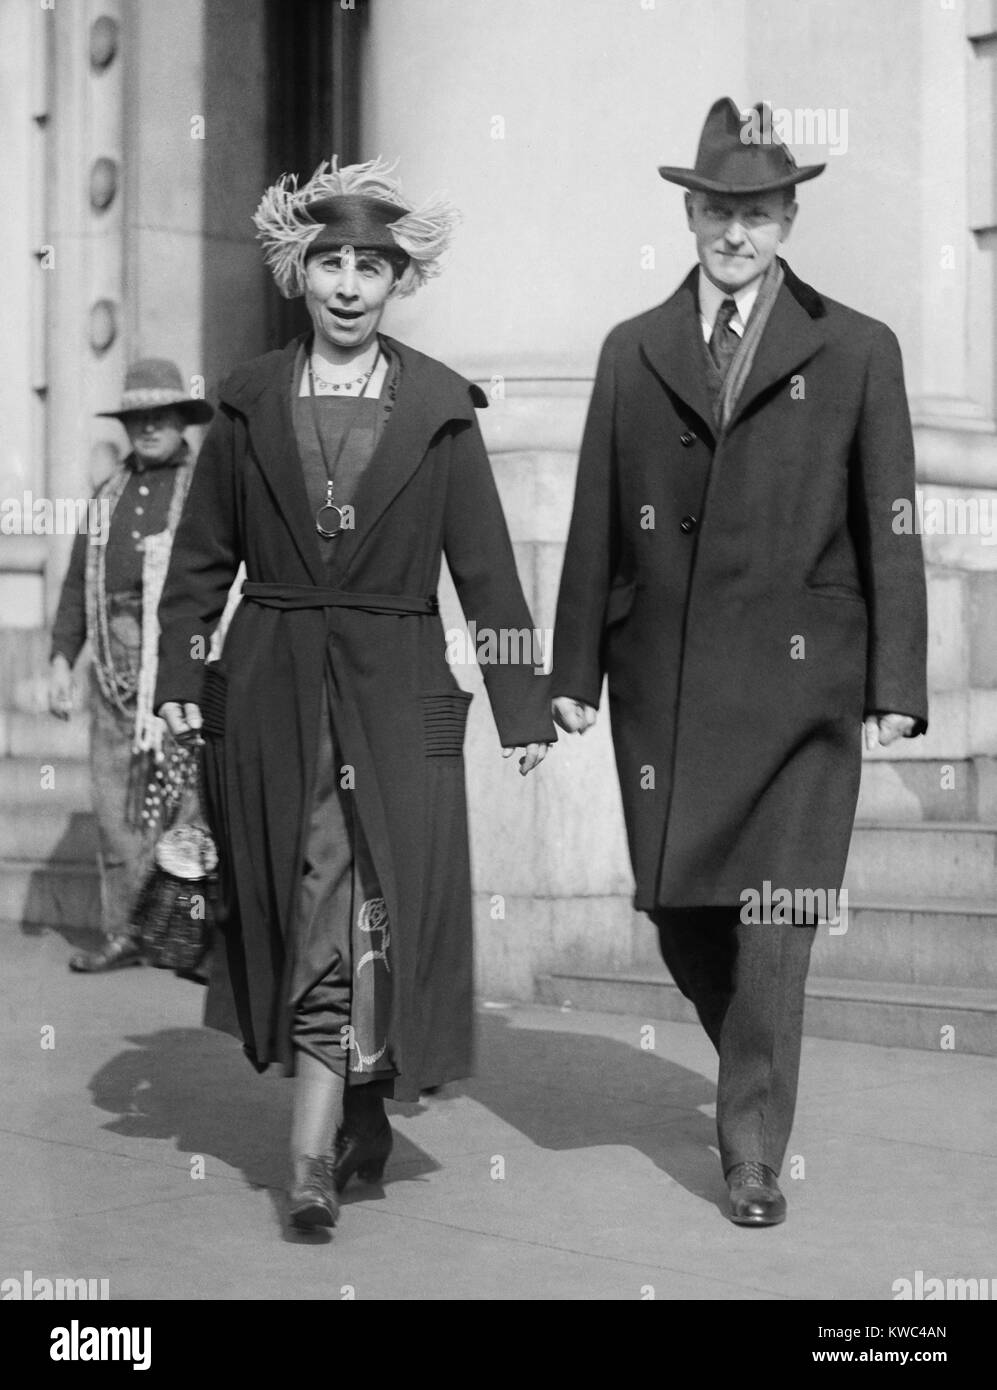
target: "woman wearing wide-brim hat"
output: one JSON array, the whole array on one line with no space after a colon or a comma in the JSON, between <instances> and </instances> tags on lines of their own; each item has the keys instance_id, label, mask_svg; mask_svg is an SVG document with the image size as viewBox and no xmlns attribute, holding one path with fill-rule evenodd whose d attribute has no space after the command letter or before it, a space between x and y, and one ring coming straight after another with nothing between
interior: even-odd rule
<instances>
[{"instance_id":1,"label":"woman wearing wide-brim hat","mask_svg":"<svg viewBox=\"0 0 997 1390\"><path fill-rule=\"evenodd\" d=\"M56 718L68 718L73 706L72 667L87 640L91 649L89 685L91 797L98 831L102 944L95 950L74 953L68 964L77 973L99 973L142 963L142 949L134 911L138 894L152 866L155 840L177 787L177 760L166 756L163 725L152 708L157 647L156 610L172 542L192 477L194 458L183 434L188 426L208 423L215 412L206 401L190 393L175 362L151 357L129 366L119 407L98 414L121 421L132 449L96 491L94 515L108 524L76 536L53 627L48 704Z\"/></svg>"},{"instance_id":2,"label":"woman wearing wide-brim hat","mask_svg":"<svg viewBox=\"0 0 997 1390\"><path fill-rule=\"evenodd\" d=\"M533 630L475 412L485 395L448 368L378 331L385 305L435 274L456 218L442 197L413 211L381 160L339 169L335 160L302 186L288 175L267 191L254 218L277 284L286 297L304 294L313 332L236 370L221 388L219 415L204 445L160 609L162 639L157 705L176 733L204 725L206 783L224 862L224 945L209 988L206 1023L237 1033L258 1070L278 1060L295 1072L290 1216L299 1228L335 1224L336 1194L352 1174L378 1179L392 1145L383 1097L410 1100L472 1069L472 921L462 745L469 698L450 672L435 594L444 554L466 614L482 630ZM521 771L533 769L554 737L546 678L526 664L493 664L482 672L504 749L524 748ZM241 560L249 576L220 661L205 668L198 659Z\"/></svg>"}]
</instances>

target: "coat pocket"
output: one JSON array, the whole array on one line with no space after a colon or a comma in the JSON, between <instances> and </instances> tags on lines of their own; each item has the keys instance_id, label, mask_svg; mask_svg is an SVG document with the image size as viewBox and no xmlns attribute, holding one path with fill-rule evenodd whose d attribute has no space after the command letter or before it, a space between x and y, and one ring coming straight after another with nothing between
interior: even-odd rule
<instances>
[{"instance_id":1,"label":"coat pocket","mask_svg":"<svg viewBox=\"0 0 997 1390\"><path fill-rule=\"evenodd\" d=\"M806 585L807 592L817 597L841 601L865 604L865 597L860 591L844 584L830 584Z\"/></svg>"},{"instance_id":2,"label":"coat pocket","mask_svg":"<svg viewBox=\"0 0 997 1390\"><path fill-rule=\"evenodd\" d=\"M227 698L227 677L217 661L206 665L203 679L200 705L205 735L223 737L225 732L225 717Z\"/></svg>"},{"instance_id":3,"label":"coat pocket","mask_svg":"<svg viewBox=\"0 0 997 1390\"><path fill-rule=\"evenodd\" d=\"M469 692L456 690L449 692L428 694L421 696L425 750L426 757L458 757L462 755L469 705L473 697Z\"/></svg>"},{"instance_id":4,"label":"coat pocket","mask_svg":"<svg viewBox=\"0 0 997 1390\"><path fill-rule=\"evenodd\" d=\"M604 619L604 628L608 628L624 620L630 613L634 605L637 589L635 580L624 584L616 584L610 590L606 605Z\"/></svg>"}]
</instances>

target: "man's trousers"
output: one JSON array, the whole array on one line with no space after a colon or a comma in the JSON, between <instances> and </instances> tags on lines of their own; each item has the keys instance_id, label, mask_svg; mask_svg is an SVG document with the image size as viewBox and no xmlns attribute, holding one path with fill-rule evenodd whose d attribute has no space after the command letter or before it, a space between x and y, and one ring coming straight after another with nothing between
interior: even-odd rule
<instances>
[{"instance_id":1,"label":"man's trousers","mask_svg":"<svg viewBox=\"0 0 997 1390\"><path fill-rule=\"evenodd\" d=\"M742 1161L758 1161L780 1172L794 1117L800 1059L805 983L816 928L810 925L742 924L738 907L676 908L660 908L650 914L657 928L663 959L681 992L691 1000L718 1053L717 1129L723 1173Z\"/></svg>"}]
</instances>

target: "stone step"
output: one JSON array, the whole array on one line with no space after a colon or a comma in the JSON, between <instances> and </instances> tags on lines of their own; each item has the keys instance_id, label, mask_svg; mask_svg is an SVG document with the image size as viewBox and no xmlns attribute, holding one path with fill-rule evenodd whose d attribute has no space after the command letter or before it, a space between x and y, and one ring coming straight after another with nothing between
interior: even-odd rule
<instances>
[{"instance_id":1,"label":"stone step","mask_svg":"<svg viewBox=\"0 0 997 1390\"><path fill-rule=\"evenodd\" d=\"M45 763L41 758L0 758L0 802L5 810L1 814L12 814L11 808L16 804L48 805L54 797L65 810L90 810L91 804L89 763L82 759L59 759L54 763ZM53 768L51 773L42 773L46 766Z\"/></svg>"},{"instance_id":2,"label":"stone step","mask_svg":"<svg viewBox=\"0 0 997 1390\"><path fill-rule=\"evenodd\" d=\"M992 990L854 980L812 975L808 979L804 1031L808 1036L935 1051L947 1045L962 1053L997 1056L997 998ZM550 973L536 977L536 1000L557 1006L631 1015L641 1018L695 1023L695 1011L665 971L637 973Z\"/></svg>"},{"instance_id":3,"label":"stone step","mask_svg":"<svg viewBox=\"0 0 997 1390\"><path fill-rule=\"evenodd\" d=\"M73 810L57 799L57 792L48 791L49 803L14 805L6 804L0 816L0 861L11 860L38 863L39 869L51 862L92 862L97 852L98 844L96 820L90 810ZM55 774L58 782L58 767Z\"/></svg>"},{"instance_id":4,"label":"stone step","mask_svg":"<svg viewBox=\"0 0 997 1390\"><path fill-rule=\"evenodd\" d=\"M866 760L863 764L857 816L860 821L982 822L997 821L997 759L980 757L972 759L960 759L893 762Z\"/></svg>"},{"instance_id":5,"label":"stone step","mask_svg":"<svg viewBox=\"0 0 997 1390\"><path fill-rule=\"evenodd\" d=\"M825 927L817 931L810 969L819 976L916 985L992 989L997 997L997 902L949 900L940 901L857 903L849 901L844 933L833 934Z\"/></svg>"},{"instance_id":6,"label":"stone step","mask_svg":"<svg viewBox=\"0 0 997 1390\"><path fill-rule=\"evenodd\" d=\"M951 898L980 900L997 904L997 825L976 823L856 823L843 881L854 901L899 897L904 900Z\"/></svg>"},{"instance_id":7,"label":"stone step","mask_svg":"<svg viewBox=\"0 0 997 1390\"><path fill-rule=\"evenodd\" d=\"M894 898L888 901L850 900L843 921L847 931L832 935L826 925L818 929L814 943L811 972L834 977L918 984L997 988L997 905L987 901L925 900L913 901ZM632 969L641 972L662 969L656 931L643 921L633 935ZM590 968L613 963L609 960L584 962Z\"/></svg>"},{"instance_id":8,"label":"stone step","mask_svg":"<svg viewBox=\"0 0 997 1390\"><path fill-rule=\"evenodd\" d=\"M0 861L0 921L21 926L46 926L56 928L99 929L101 918L99 877L96 864L70 863L40 864L36 861Z\"/></svg>"}]
</instances>

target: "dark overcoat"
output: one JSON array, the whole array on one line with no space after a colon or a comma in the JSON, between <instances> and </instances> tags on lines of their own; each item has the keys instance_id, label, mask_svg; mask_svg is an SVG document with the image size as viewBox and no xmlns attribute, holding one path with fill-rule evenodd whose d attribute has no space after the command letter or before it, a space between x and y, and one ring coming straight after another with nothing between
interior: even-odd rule
<instances>
[{"instance_id":1,"label":"dark overcoat","mask_svg":"<svg viewBox=\"0 0 997 1390\"><path fill-rule=\"evenodd\" d=\"M926 600L920 538L894 529L900 499L914 500L913 445L898 342L887 326L817 294L783 265L785 275L734 415L721 438L714 423L694 271L667 302L613 329L604 344L585 430L555 627L553 691L597 707L605 675L638 907L738 904L747 889L838 890L846 859L860 779L862 717L873 711L911 714L926 728Z\"/></svg>"},{"instance_id":2,"label":"dark overcoat","mask_svg":"<svg viewBox=\"0 0 997 1390\"><path fill-rule=\"evenodd\" d=\"M332 570L323 561L290 415L297 340L236 370L222 386L219 411L202 448L160 605L161 641L156 707L171 700L203 702L206 739L206 774L215 830L222 840L224 954L210 984L205 1022L241 1035L251 1060L260 1068L277 1059L291 1064L288 1003L296 908L319 730L328 688L337 740L390 916L393 1000L389 1046L398 1071L395 1097L412 1100L421 1089L469 1074L472 1064L472 923L462 744L470 695L460 689L451 671L435 596L444 553L465 613L482 630L532 630L498 496L474 412L484 394L440 363L387 338L402 363L397 400L354 500L356 526L338 536ZM493 664L482 671L503 746L553 740L548 679L525 664ZM267 585L237 607L220 660L204 668L203 641L216 624L240 562L245 560L249 585Z\"/></svg>"}]
</instances>

